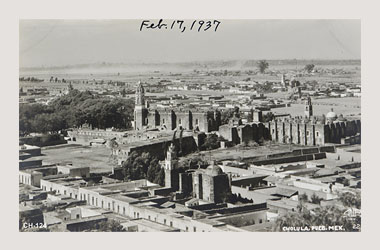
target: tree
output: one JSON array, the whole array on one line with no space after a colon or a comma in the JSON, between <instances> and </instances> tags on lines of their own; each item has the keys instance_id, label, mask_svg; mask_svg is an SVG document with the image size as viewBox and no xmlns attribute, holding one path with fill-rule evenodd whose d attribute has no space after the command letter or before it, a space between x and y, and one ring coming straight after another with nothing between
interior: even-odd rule
<instances>
[{"instance_id":1,"label":"tree","mask_svg":"<svg viewBox=\"0 0 380 250\"><path fill-rule=\"evenodd\" d=\"M145 152L146 153L139 154L135 152L132 152L126 161L122 164L122 170L125 180L135 180L147 178L151 182L158 184L162 186L164 185L164 169L160 165L158 159Z\"/></svg>"},{"instance_id":2,"label":"tree","mask_svg":"<svg viewBox=\"0 0 380 250\"><path fill-rule=\"evenodd\" d=\"M260 74L261 73L265 73L265 70L269 67L269 63L265 60L261 60L259 61L257 66L258 66Z\"/></svg>"},{"instance_id":3,"label":"tree","mask_svg":"<svg viewBox=\"0 0 380 250\"><path fill-rule=\"evenodd\" d=\"M122 165L122 170L124 177L125 180L133 180L144 179L146 176L146 171L144 174L144 169L148 167L149 166L144 165L144 161L141 157L140 155L135 152L132 152L129 156L127 160Z\"/></svg>"},{"instance_id":4,"label":"tree","mask_svg":"<svg viewBox=\"0 0 380 250\"><path fill-rule=\"evenodd\" d=\"M304 194L299 195L299 201L304 202L308 202L308 197L306 193L302 193Z\"/></svg>"},{"instance_id":5,"label":"tree","mask_svg":"<svg viewBox=\"0 0 380 250\"><path fill-rule=\"evenodd\" d=\"M208 162L204 160L199 156L193 156L195 157L188 158L180 162L179 163L179 168L186 169L196 169L200 167L204 167L208 166Z\"/></svg>"},{"instance_id":6,"label":"tree","mask_svg":"<svg viewBox=\"0 0 380 250\"><path fill-rule=\"evenodd\" d=\"M147 177L148 181L158 184L161 184L156 182L158 182L158 180L157 176L160 174L161 170L161 166L159 164L158 160L155 159L154 161L150 162L147 172Z\"/></svg>"},{"instance_id":7,"label":"tree","mask_svg":"<svg viewBox=\"0 0 380 250\"><path fill-rule=\"evenodd\" d=\"M275 116L272 112L267 112L269 113L264 114L262 118L263 120L263 122L269 122L273 120L274 120Z\"/></svg>"},{"instance_id":8,"label":"tree","mask_svg":"<svg viewBox=\"0 0 380 250\"><path fill-rule=\"evenodd\" d=\"M112 219L111 220L103 221L96 223L87 231L109 232L124 232L128 231L117 221Z\"/></svg>"},{"instance_id":9,"label":"tree","mask_svg":"<svg viewBox=\"0 0 380 250\"><path fill-rule=\"evenodd\" d=\"M353 193L349 192L345 192L341 194L340 194L338 199L341 201L344 206L350 207L354 207L358 209L362 208L361 207L361 196L360 192Z\"/></svg>"},{"instance_id":10,"label":"tree","mask_svg":"<svg viewBox=\"0 0 380 250\"><path fill-rule=\"evenodd\" d=\"M220 144L220 142L221 138L217 138L219 137L215 134L209 134L206 138L204 143L201 146L201 150L210 150L214 149L219 148Z\"/></svg>"},{"instance_id":11,"label":"tree","mask_svg":"<svg viewBox=\"0 0 380 250\"><path fill-rule=\"evenodd\" d=\"M73 85L72 87L71 81L68 86L69 91L70 91L74 90ZM63 80L64 80L64 79L63 78Z\"/></svg>"},{"instance_id":12,"label":"tree","mask_svg":"<svg viewBox=\"0 0 380 250\"><path fill-rule=\"evenodd\" d=\"M313 194L310 198L312 203L316 204L320 204L321 200L323 199L319 197L314 193Z\"/></svg>"},{"instance_id":13,"label":"tree","mask_svg":"<svg viewBox=\"0 0 380 250\"><path fill-rule=\"evenodd\" d=\"M226 109L221 112L221 122L222 126L224 124L228 124L229 119L233 117L235 113L235 109Z\"/></svg>"},{"instance_id":14,"label":"tree","mask_svg":"<svg viewBox=\"0 0 380 250\"><path fill-rule=\"evenodd\" d=\"M159 172L157 174L154 180L152 181L155 183L161 185L159 186L164 186L165 184L165 173L163 168L161 168Z\"/></svg>"},{"instance_id":15,"label":"tree","mask_svg":"<svg viewBox=\"0 0 380 250\"><path fill-rule=\"evenodd\" d=\"M305 65L305 69L304 67L305 71L307 71L309 73L311 73L313 70L315 66L314 64L309 64Z\"/></svg>"},{"instance_id":16,"label":"tree","mask_svg":"<svg viewBox=\"0 0 380 250\"><path fill-rule=\"evenodd\" d=\"M126 91L124 87L121 92L122 97L125 97L126 95Z\"/></svg>"}]
</instances>

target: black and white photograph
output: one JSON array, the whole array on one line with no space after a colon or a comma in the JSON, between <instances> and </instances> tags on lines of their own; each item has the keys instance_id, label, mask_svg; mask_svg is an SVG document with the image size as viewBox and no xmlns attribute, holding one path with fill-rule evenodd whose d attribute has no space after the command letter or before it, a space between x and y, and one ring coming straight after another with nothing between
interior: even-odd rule
<instances>
[{"instance_id":1,"label":"black and white photograph","mask_svg":"<svg viewBox=\"0 0 380 250\"><path fill-rule=\"evenodd\" d=\"M19 149L19 232L361 232L361 19L217 19L213 18L155 19L19 19L18 133Z\"/></svg>"}]
</instances>

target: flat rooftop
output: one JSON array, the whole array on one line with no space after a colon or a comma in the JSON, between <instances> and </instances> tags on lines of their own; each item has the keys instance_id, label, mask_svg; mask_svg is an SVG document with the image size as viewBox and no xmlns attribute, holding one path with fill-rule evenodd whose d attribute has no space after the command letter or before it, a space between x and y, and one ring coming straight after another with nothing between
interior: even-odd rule
<instances>
[{"instance_id":1,"label":"flat rooftop","mask_svg":"<svg viewBox=\"0 0 380 250\"><path fill-rule=\"evenodd\" d=\"M80 186L81 184L85 184L88 182L84 181L81 177L63 177L59 175L57 179L47 179L50 183L51 182L65 186ZM51 176L51 178L55 177L53 176ZM64 175L62 176L66 176L68 175Z\"/></svg>"},{"instance_id":2,"label":"flat rooftop","mask_svg":"<svg viewBox=\"0 0 380 250\"><path fill-rule=\"evenodd\" d=\"M265 188L254 190L254 192L257 192L269 195L279 195L289 197L293 195L299 191L277 187L267 187L269 188Z\"/></svg>"},{"instance_id":3,"label":"flat rooftop","mask_svg":"<svg viewBox=\"0 0 380 250\"><path fill-rule=\"evenodd\" d=\"M96 190L103 191L122 191L132 191L137 190L137 188L143 187L147 186L147 181L145 179L139 180L127 182L110 183L84 187L84 189L86 189L91 190L96 192Z\"/></svg>"},{"instance_id":4,"label":"flat rooftop","mask_svg":"<svg viewBox=\"0 0 380 250\"><path fill-rule=\"evenodd\" d=\"M115 199L121 201L129 203L136 202L140 201L138 199L126 196L119 193L116 194L112 194L108 195L107 196Z\"/></svg>"},{"instance_id":5,"label":"flat rooftop","mask_svg":"<svg viewBox=\"0 0 380 250\"><path fill-rule=\"evenodd\" d=\"M139 141L131 142L127 144L120 144L119 147L123 149L127 149L137 147L139 147L152 144L161 143L168 141L172 141L174 131L172 131L172 134L165 136L160 137L147 140L143 140ZM192 137L192 135L186 132L184 132L182 138L188 137Z\"/></svg>"},{"instance_id":6,"label":"flat rooftop","mask_svg":"<svg viewBox=\"0 0 380 250\"><path fill-rule=\"evenodd\" d=\"M127 222L121 223L122 226L127 227L138 225L151 229L153 231L171 231L175 230L174 228L169 226L165 225L155 222L144 219L139 219L135 220L132 220Z\"/></svg>"},{"instance_id":7,"label":"flat rooftop","mask_svg":"<svg viewBox=\"0 0 380 250\"><path fill-rule=\"evenodd\" d=\"M25 144L21 145L19 145L19 150L23 150L36 149L40 148L41 147Z\"/></svg>"},{"instance_id":8,"label":"flat rooftop","mask_svg":"<svg viewBox=\"0 0 380 250\"><path fill-rule=\"evenodd\" d=\"M89 166L83 166L69 165L57 165L57 167L64 168L72 169L76 169L89 168Z\"/></svg>"},{"instance_id":9,"label":"flat rooftop","mask_svg":"<svg viewBox=\"0 0 380 250\"><path fill-rule=\"evenodd\" d=\"M251 175L245 176L234 178L231 180L234 181L246 180L253 179L263 179L269 176L265 174L253 174Z\"/></svg>"}]
</instances>

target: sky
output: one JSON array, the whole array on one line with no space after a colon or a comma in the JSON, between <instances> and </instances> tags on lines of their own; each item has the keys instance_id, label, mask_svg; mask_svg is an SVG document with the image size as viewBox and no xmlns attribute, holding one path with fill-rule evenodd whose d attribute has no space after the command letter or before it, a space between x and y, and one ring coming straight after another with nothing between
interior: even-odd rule
<instances>
[{"instance_id":1,"label":"sky","mask_svg":"<svg viewBox=\"0 0 380 250\"><path fill-rule=\"evenodd\" d=\"M178 29L144 29L140 31L142 20L19 20L19 51L20 67L46 67L105 62L110 63L120 63L183 62L217 60L306 59L361 59L361 25L360 20L314 20L310 19L288 20L222 20L215 32L213 27L206 31L188 30L194 20L185 20L186 29L183 33ZM171 26L173 20L164 19L163 22ZM149 22L158 23L157 19Z\"/></svg>"}]
</instances>

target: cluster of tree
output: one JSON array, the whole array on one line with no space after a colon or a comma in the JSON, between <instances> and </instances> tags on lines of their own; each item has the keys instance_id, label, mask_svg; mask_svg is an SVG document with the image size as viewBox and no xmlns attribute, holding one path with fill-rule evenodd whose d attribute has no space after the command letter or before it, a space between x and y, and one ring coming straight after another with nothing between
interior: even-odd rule
<instances>
[{"instance_id":1,"label":"cluster of tree","mask_svg":"<svg viewBox=\"0 0 380 250\"><path fill-rule=\"evenodd\" d=\"M19 81L36 82L41 82L45 81L43 79L39 79L34 77L21 77L20 76Z\"/></svg>"},{"instance_id":2,"label":"cluster of tree","mask_svg":"<svg viewBox=\"0 0 380 250\"><path fill-rule=\"evenodd\" d=\"M132 180L145 179L145 178L154 183L164 186L164 182L165 178L164 169L161 168L158 159L154 157L149 153L143 152L145 153L139 154L136 152L132 152L129 156L127 160L122 164L123 172L124 179L129 181Z\"/></svg>"},{"instance_id":3,"label":"cluster of tree","mask_svg":"<svg viewBox=\"0 0 380 250\"><path fill-rule=\"evenodd\" d=\"M306 193L304 193L300 195L299 196L298 198L300 202L308 202L308 197Z\"/></svg>"},{"instance_id":4,"label":"cluster of tree","mask_svg":"<svg viewBox=\"0 0 380 250\"><path fill-rule=\"evenodd\" d=\"M26 135L33 132L40 133L56 133L61 130L73 127L78 127L86 123L90 125L94 128L98 128L103 129L113 127L119 129L126 129L131 127L132 116L134 107L132 101L123 99L104 97L95 95L88 91L81 92L75 89L71 89L68 94L58 98L48 105L36 104L22 104L19 108L19 130L21 135Z\"/></svg>"},{"instance_id":5,"label":"cluster of tree","mask_svg":"<svg viewBox=\"0 0 380 250\"><path fill-rule=\"evenodd\" d=\"M265 114L263 114L262 118L264 123L265 122L269 122L273 120L274 120L275 116L272 112L269 112Z\"/></svg>"},{"instance_id":6,"label":"cluster of tree","mask_svg":"<svg viewBox=\"0 0 380 250\"><path fill-rule=\"evenodd\" d=\"M51 130L51 131L55 130L51 124L47 124L47 117L53 116L53 109L45 105L39 104L33 104L29 105L25 104L21 104L19 107L19 130L21 135L28 134L32 132L41 132L43 133Z\"/></svg>"},{"instance_id":7,"label":"cluster of tree","mask_svg":"<svg viewBox=\"0 0 380 250\"><path fill-rule=\"evenodd\" d=\"M114 220L106 220L108 221L103 221L96 223L93 225L87 230L84 231L95 232L125 232L127 231L118 221Z\"/></svg>"},{"instance_id":8,"label":"cluster of tree","mask_svg":"<svg viewBox=\"0 0 380 250\"><path fill-rule=\"evenodd\" d=\"M229 119L230 119L235 116L238 117L240 117L240 114L239 107L236 106L236 107L228 109L221 111L221 124L228 124Z\"/></svg>"},{"instance_id":9,"label":"cluster of tree","mask_svg":"<svg viewBox=\"0 0 380 250\"><path fill-rule=\"evenodd\" d=\"M278 91L274 89L273 88L274 83L272 82L266 82L262 84L261 84L256 87L256 91L263 93L270 93Z\"/></svg>"},{"instance_id":10,"label":"cluster of tree","mask_svg":"<svg viewBox=\"0 0 380 250\"><path fill-rule=\"evenodd\" d=\"M55 79L52 75L49 80L49 82L55 82L55 83L59 82L66 83L66 81L63 77L60 81L56 76Z\"/></svg>"},{"instance_id":11,"label":"cluster of tree","mask_svg":"<svg viewBox=\"0 0 380 250\"><path fill-rule=\"evenodd\" d=\"M306 67L303 69L309 73L311 73L314 69L315 65L313 64L308 64L304 66Z\"/></svg>"},{"instance_id":12,"label":"cluster of tree","mask_svg":"<svg viewBox=\"0 0 380 250\"><path fill-rule=\"evenodd\" d=\"M220 142L225 140L223 137L219 136L219 137L215 134L209 134L206 138L204 142L200 147L201 150L211 150L216 149L220 147Z\"/></svg>"},{"instance_id":13,"label":"cluster of tree","mask_svg":"<svg viewBox=\"0 0 380 250\"><path fill-rule=\"evenodd\" d=\"M323 198L321 198L314 193L312 195L310 198L310 201L308 195L305 193L304 193L299 196L299 201L304 202L309 202L309 201L314 204L320 204L320 203L322 199Z\"/></svg>"},{"instance_id":14,"label":"cluster of tree","mask_svg":"<svg viewBox=\"0 0 380 250\"><path fill-rule=\"evenodd\" d=\"M269 67L269 63L265 60L260 60L257 64L257 66L259 70L260 73L265 73L265 70Z\"/></svg>"},{"instance_id":15,"label":"cluster of tree","mask_svg":"<svg viewBox=\"0 0 380 250\"><path fill-rule=\"evenodd\" d=\"M360 192L354 193L346 192L339 195L339 201L341 201L344 206L358 208L356 209L361 209L361 196Z\"/></svg>"},{"instance_id":16,"label":"cluster of tree","mask_svg":"<svg viewBox=\"0 0 380 250\"><path fill-rule=\"evenodd\" d=\"M194 156L190 158L186 158L185 160L179 162L178 167L185 170L188 169L206 168L208 166L208 162L201 157L199 156Z\"/></svg>"},{"instance_id":17,"label":"cluster of tree","mask_svg":"<svg viewBox=\"0 0 380 250\"><path fill-rule=\"evenodd\" d=\"M307 195L301 195L299 199L300 203L297 208L297 211L281 216L277 219L273 229L276 231L282 231L282 227L301 227L322 226L329 226L342 225L346 231L356 231L360 230L361 218L360 216L352 217L345 216L346 208L354 208L360 209L361 205L361 198L360 193L355 194L349 193L343 193L338 198L343 204L345 208L342 208L335 206L318 207L318 208L312 210L308 210L304 205L303 201L308 200ZM312 203L320 202L320 199L312 199Z\"/></svg>"}]
</instances>

